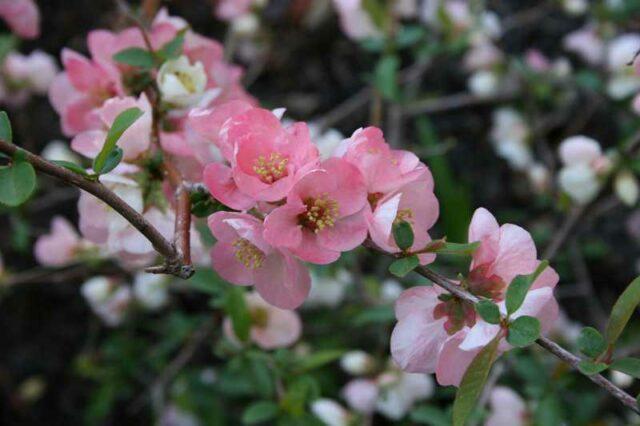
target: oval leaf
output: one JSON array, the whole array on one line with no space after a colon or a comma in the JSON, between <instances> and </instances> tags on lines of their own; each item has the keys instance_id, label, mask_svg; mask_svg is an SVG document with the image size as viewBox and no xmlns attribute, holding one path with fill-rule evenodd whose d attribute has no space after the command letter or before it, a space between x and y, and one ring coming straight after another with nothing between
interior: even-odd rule
<instances>
[{"instance_id":1,"label":"oval leaf","mask_svg":"<svg viewBox=\"0 0 640 426\"><path fill-rule=\"evenodd\" d=\"M590 376L593 375L598 374L606 370L609 366L605 363L600 362L596 362L589 360L583 360L578 363L578 367L579 371L586 375Z\"/></svg>"},{"instance_id":2,"label":"oval leaf","mask_svg":"<svg viewBox=\"0 0 640 426\"><path fill-rule=\"evenodd\" d=\"M93 161L93 169L99 174L98 170L103 170L107 159L115 148L118 141L124 132L138 119L145 113L137 107L133 107L121 112L115 119L107 135L102 149Z\"/></svg>"},{"instance_id":3,"label":"oval leaf","mask_svg":"<svg viewBox=\"0 0 640 426\"><path fill-rule=\"evenodd\" d=\"M501 317L499 309L496 304L489 300L481 300L474 306L479 315L487 322L491 324L496 324L500 323Z\"/></svg>"},{"instance_id":4,"label":"oval leaf","mask_svg":"<svg viewBox=\"0 0 640 426\"><path fill-rule=\"evenodd\" d=\"M509 326L507 337L507 341L512 345L516 347L525 347L534 343L540 334L540 323L538 319L530 316L521 316L514 320Z\"/></svg>"},{"instance_id":5,"label":"oval leaf","mask_svg":"<svg viewBox=\"0 0 640 426\"><path fill-rule=\"evenodd\" d=\"M640 302L640 277L633 280L617 300L612 309L606 331L606 337L608 345L613 345L617 340L624 329L632 314Z\"/></svg>"},{"instance_id":6,"label":"oval leaf","mask_svg":"<svg viewBox=\"0 0 640 426\"><path fill-rule=\"evenodd\" d=\"M273 419L277 414L279 409L277 404L271 401L259 401L250 405L243 413L242 418L242 422L245 424L254 424L264 422Z\"/></svg>"},{"instance_id":7,"label":"oval leaf","mask_svg":"<svg viewBox=\"0 0 640 426\"><path fill-rule=\"evenodd\" d=\"M13 143L13 139L12 128L8 115L5 111L0 111L0 140L10 143Z\"/></svg>"},{"instance_id":8,"label":"oval leaf","mask_svg":"<svg viewBox=\"0 0 640 426\"><path fill-rule=\"evenodd\" d=\"M577 341L579 350L584 354L592 358L596 358L603 352L606 350L607 345L603 337L599 331L592 327L584 327L581 331Z\"/></svg>"},{"instance_id":9,"label":"oval leaf","mask_svg":"<svg viewBox=\"0 0 640 426\"><path fill-rule=\"evenodd\" d=\"M419 260L416 254L408 257L404 257L396 260L390 265L389 270L392 274L399 277L403 277L410 272L419 265Z\"/></svg>"},{"instance_id":10,"label":"oval leaf","mask_svg":"<svg viewBox=\"0 0 640 426\"><path fill-rule=\"evenodd\" d=\"M548 265L546 260L541 262L533 273L528 275L519 275L515 277L508 287L506 295L506 303L507 313L511 314L517 311L521 306L531 286Z\"/></svg>"},{"instance_id":11,"label":"oval leaf","mask_svg":"<svg viewBox=\"0 0 640 426\"><path fill-rule=\"evenodd\" d=\"M116 146L107 156L104 162L103 166L101 170L93 170L98 174L104 174L108 173L117 167L122 160L123 156L123 150L119 147Z\"/></svg>"},{"instance_id":12,"label":"oval leaf","mask_svg":"<svg viewBox=\"0 0 640 426\"><path fill-rule=\"evenodd\" d=\"M13 165L0 168L0 203L11 207L15 207L24 203L32 194L36 186L36 175L33 166L29 163L23 160L18 161L14 160Z\"/></svg>"},{"instance_id":13,"label":"oval leaf","mask_svg":"<svg viewBox=\"0 0 640 426\"><path fill-rule=\"evenodd\" d=\"M405 221L401 221L393 226L393 233L394 239L398 247L403 251L405 251L412 247L414 242L414 234L411 225Z\"/></svg>"},{"instance_id":14,"label":"oval leaf","mask_svg":"<svg viewBox=\"0 0 640 426\"><path fill-rule=\"evenodd\" d=\"M636 358L625 358L618 360L614 361L609 367L610 369L618 371L629 375L636 378L640 378L640 359Z\"/></svg>"},{"instance_id":15,"label":"oval leaf","mask_svg":"<svg viewBox=\"0 0 640 426\"><path fill-rule=\"evenodd\" d=\"M482 391L492 365L496 358L498 346L500 339L496 337L476 355L465 372L455 398L453 409L453 426L463 426L471 413Z\"/></svg>"},{"instance_id":16,"label":"oval leaf","mask_svg":"<svg viewBox=\"0 0 640 426\"><path fill-rule=\"evenodd\" d=\"M152 53L142 48L136 47L130 47L132 48L127 48L116 53L113 57L114 61L127 65L144 69L150 69L154 67L155 63L154 58Z\"/></svg>"},{"instance_id":17,"label":"oval leaf","mask_svg":"<svg viewBox=\"0 0 640 426\"><path fill-rule=\"evenodd\" d=\"M234 333L239 340L244 341L248 340L251 323L251 317L244 298L244 293L240 288L234 287L230 287L227 291L225 303L225 309L231 320Z\"/></svg>"}]
</instances>

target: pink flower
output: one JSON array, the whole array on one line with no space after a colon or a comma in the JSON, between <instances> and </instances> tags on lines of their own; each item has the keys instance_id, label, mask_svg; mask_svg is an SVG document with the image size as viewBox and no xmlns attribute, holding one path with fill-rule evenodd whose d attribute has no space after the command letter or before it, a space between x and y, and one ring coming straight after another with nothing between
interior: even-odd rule
<instances>
[{"instance_id":1,"label":"pink flower","mask_svg":"<svg viewBox=\"0 0 640 426\"><path fill-rule=\"evenodd\" d=\"M13 83L18 85L25 86L29 90L38 94L46 94L59 69L53 57L39 50L37 50L26 56L16 52L9 53L5 59L3 66L3 70L6 77Z\"/></svg>"},{"instance_id":2,"label":"pink flower","mask_svg":"<svg viewBox=\"0 0 640 426\"><path fill-rule=\"evenodd\" d=\"M433 192L434 184L430 171L415 155L407 151L391 149L385 141L381 129L370 127L355 132L351 138L344 140L333 154L356 166L363 176L366 187L368 203L365 213L371 238L383 250L394 253L399 251L392 234L393 223L405 220L412 225L415 238L412 250L422 249L430 240L428 230L433 226L439 215L439 204ZM432 253L419 255L422 264L430 263L436 258Z\"/></svg>"},{"instance_id":3,"label":"pink flower","mask_svg":"<svg viewBox=\"0 0 640 426\"><path fill-rule=\"evenodd\" d=\"M37 261L43 265L50 266L62 266L72 262L77 254L77 250L81 247L81 242L80 237L71 224L64 218L60 216L53 217L50 233L39 237L35 244L34 250Z\"/></svg>"},{"instance_id":4,"label":"pink flower","mask_svg":"<svg viewBox=\"0 0 640 426\"><path fill-rule=\"evenodd\" d=\"M263 238L264 227L261 221L251 215L240 213L218 212L208 218L209 227L217 242L211 252L211 258L214 269L226 280L236 285L254 285L261 297L274 306L284 309L293 309L299 306L307 296L311 285L308 270L297 260L286 251L272 246Z\"/></svg>"},{"instance_id":5,"label":"pink flower","mask_svg":"<svg viewBox=\"0 0 640 426\"><path fill-rule=\"evenodd\" d=\"M251 7L255 0L218 0L215 7L215 13L218 18L225 21L229 21L239 17L249 12Z\"/></svg>"},{"instance_id":6,"label":"pink flower","mask_svg":"<svg viewBox=\"0 0 640 426\"><path fill-rule=\"evenodd\" d=\"M372 414L375 410L379 392L378 384L374 380L366 379L354 379L347 384L342 391L342 395L351 409L360 413L367 414Z\"/></svg>"},{"instance_id":7,"label":"pink flower","mask_svg":"<svg viewBox=\"0 0 640 426\"><path fill-rule=\"evenodd\" d=\"M333 0L334 5L339 15L341 27L345 34L350 38L356 40L360 40L368 38L380 37L382 35L381 30L377 28L366 9L364 8L362 0Z\"/></svg>"},{"instance_id":8,"label":"pink flower","mask_svg":"<svg viewBox=\"0 0 640 426\"><path fill-rule=\"evenodd\" d=\"M367 229L364 213L366 202L366 190L361 174L354 166L341 159L334 158L323 162L320 169L314 170L303 176L290 190L285 204L275 209L266 217L264 238L273 245L286 248L303 260L314 263L323 264L331 263L338 259L342 251L352 250L363 242L366 237Z\"/></svg>"},{"instance_id":9,"label":"pink flower","mask_svg":"<svg viewBox=\"0 0 640 426\"><path fill-rule=\"evenodd\" d=\"M537 72L547 72L551 68L551 64L548 59L540 50L533 48L527 50L525 56L525 60L528 66L533 70Z\"/></svg>"},{"instance_id":10,"label":"pink flower","mask_svg":"<svg viewBox=\"0 0 640 426\"><path fill-rule=\"evenodd\" d=\"M438 288L425 286L406 289L396 303L396 316L398 321L391 338L391 349L394 359L404 370L412 372L435 372L439 383L443 385L458 385L468 365L480 349L503 331L500 326L487 323L476 315L473 306L447 294ZM507 287L516 276L533 273L539 264L534 243L529 233L516 225L508 224L499 226L494 217L486 210L481 208L475 211L469 230L469 242L481 242L473 257L469 274L465 282L468 291L476 295L488 298L497 303L502 313L506 313L504 303ZM553 289L558 281L558 274L548 266L534 282L521 307L511 315L512 320L524 315L536 317L540 320L542 333L546 333L550 329L558 314L558 307L553 295ZM510 346L502 341L500 351L508 350Z\"/></svg>"},{"instance_id":11,"label":"pink flower","mask_svg":"<svg viewBox=\"0 0 640 426\"><path fill-rule=\"evenodd\" d=\"M243 113L236 115L224 125L222 131L223 137L218 143L220 150L229 162L230 166L219 163L212 163L205 168L203 179L213 196L223 203L235 209L244 210L252 207L256 201L276 202L286 197L294 183L307 171L317 166L318 160L318 150L310 140L308 128L304 123L297 123L285 128L274 114L267 110L254 108Z\"/></svg>"},{"instance_id":12,"label":"pink flower","mask_svg":"<svg viewBox=\"0 0 640 426\"><path fill-rule=\"evenodd\" d=\"M5 20L12 31L22 38L31 39L37 38L40 34L40 14L37 4L32 0L0 0L0 17Z\"/></svg>"},{"instance_id":13,"label":"pink flower","mask_svg":"<svg viewBox=\"0 0 640 426\"><path fill-rule=\"evenodd\" d=\"M524 426L529 424L528 417L528 412L525 403L519 395L511 389L503 386L496 386L491 392L489 401L491 410L489 416L485 422L485 426Z\"/></svg>"},{"instance_id":14,"label":"pink flower","mask_svg":"<svg viewBox=\"0 0 640 426\"><path fill-rule=\"evenodd\" d=\"M591 65L597 65L603 62L605 55L605 45L593 26L587 26L583 28L572 32L564 38L563 43L565 49L575 53Z\"/></svg>"},{"instance_id":15,"label":"pink flower","mask_svg":"<svg viewBox=\"0 0 640 426\"><path fill-rule=\"evenodd\" d=\"M302 329L302 323L299 316L295 311L279 309L266 302L257 292L251 292L244 297L251 317L250 339L263 349L268 350L290 346L297 341L300 337ZM223 327L226 335L231 340L235 342L238 340L234 333L230 318L225 318Z\"/></svg>"},{"instance_id":16,"label":"pink flower","mask_svg":"<svg viewBox=\"0 0 640 426\"><path fill-rule=\"evenodd\" d=\"M123 149L125 161L132 161L148 150L151 142L151 135L152 117L151 106L145 94L141 94L137 100L132 97L110 99L104 103L102 107L96 110L96 114L102 125L96 129L82 132L75 137L71 144L73 150L89 158L93 158L98 155L104 144L109 129L118 115L129 108L137 107L145 113L124 132L118 142L118 146Z\"/></svg>"}]
</instances>

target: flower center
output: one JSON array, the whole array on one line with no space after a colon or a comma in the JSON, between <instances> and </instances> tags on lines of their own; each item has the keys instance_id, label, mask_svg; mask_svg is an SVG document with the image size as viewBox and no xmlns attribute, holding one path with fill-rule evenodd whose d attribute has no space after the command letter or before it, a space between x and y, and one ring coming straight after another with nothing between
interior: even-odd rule
<instances>
[{"instance_id":1,"label":"flower center","mask_svg":"<svg viewBox=\"0 0 640 426\"><path fill-rule=\"evenodd\" d=\"M178 70L173 73L179 80L185 89L190 93L196 93L197 91L196 84L193 77L190 73Z\"/></svg>"},{"instance_id":2,"label":"flower center","mask_svg":"<svg viewBox=\"0 0 640 426\"><path fill-rule=\"evenodd\" d=\"M271 184L283 177L287 176L287 172L286 167L289 159L276 152L272 152L268 157L261 155L254 160L253 170L259 177L262 182Z\"/></svg>"},{"instance_id":3,"label":"flower center","mask_svg":"<svg viewBox=\"0 0 640 426\"><path fill-rule=\"evenodd\" d=\"M236 250L235 255L236 259L248 269L256 269L262 266L265 256L263 252L249 241L243 238L239 238L232 243Z\"/></svg>"},{"instance_id":4,"label":"flower center","mask_svg":"<svg viewBox=\"0 0 640 426\"><path fill-rule=\"evenodd\" d=\"M449 335L452 335L459 331L465 326L472 327L476 321L476 317L474 308L471 304L460 299L449 295L442 295L438 298L442 301L435 306L433 314L435 319L447 318L447 320L444 324L444 328Z\"/></svg>"},{"instance_id":5,"label":"flower center","mask_svg":"<svg viewBox=\"0 0 640 426\"><path fill-rule=\"evenodd\" d=\"M263 328L267 326L268 322L268 317L269 317L267 309L260 307L253 308L250 313L251 317L251 324L259 328Z\"/></svg>"},{"instance_id":6,"label":"flower center","mask_svg":"<svg viewBox=\"0 0 640 426\"><path fill-rule=\"evenodd\" d=\"M398 210L396 217L394 220L394 225L404 221L410 223L413 218L413 213L411 209L400 209L402 210Z\"/></svg>"},{"instance_id":7,"label":"flower center","mask_svg":"<svg viewBox=\"0 0 640 426\"><path fill-rule=\"evenodd\" d=\"M372 210L375 210L379 201L379 200L383 198L384 194L380 192L375 192L377 193L369 193L367 198Z\"/></svg>"},{"instance_id":8,"label":"flower center","mask_svg":"<svg viewBox=\"0 0 640 426\"><path fill-rule=\"evenodd\" d=\"M507 285L501 278L495 275L488 275L488 265L479 265L470 272L468 276L468 289L475 295L488 298L495 301L501 301L504 297L505 290Z\"/></svg>"},{"instance_id":9,"label":"flower center","mask_svg":"<svg viewBox=\"0 0 640 426\"><path fill-rule=\"evenodd\" d=\"M307 198L304 202L307 208L305 212L299 215L299 220L301 225L315 233L317 233L327 227L333 227L337 218L339 210L339 204L334 200L330 199L326 193L317 198Z\"/></svg>"}]
</instances>

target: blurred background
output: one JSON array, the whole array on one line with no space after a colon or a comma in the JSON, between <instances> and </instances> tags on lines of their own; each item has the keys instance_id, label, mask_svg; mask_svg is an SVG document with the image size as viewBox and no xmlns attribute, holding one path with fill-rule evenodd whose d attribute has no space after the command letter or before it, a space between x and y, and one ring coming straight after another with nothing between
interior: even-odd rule
<instances>
[{"instance_id":1,"label":"blurred background","mask_svg":"<svg viewBox=\"0 0 640 426\"><path fill-rule=\"evenodd\" d=\"M243 86L266 108L286 108L286 118L313 123L316 142L331 144L368 125L380 126L391 146L416 152L432 171L441 208L440 220L430 235L464 243L471 214L480 205L493 211L501 222L519 223L534 235L541 258L548 258L561 277L557 293L564 315L553 336L572 349L580 324L602 328L615 298L639 272L640 243L636 150L640 137L640 102L633 101L640 89L640 78L632 65L640 45L640 0L460 1L257 0L238 16L219 16L220 1L182 0L160 2L171 14L187 19L194 31L222 42L228 59L244 68ZM33 245L58 214L77 224L78 191L43 176L30 203L15 209L0 207L0 247L5 269L0 274L0 425L127 424L207 425L252 423L275 424L322 424L322 407L312 402L328 398L341 406L323 410L352 424L446 425L455 389L436 386L431 378L415 385L396 380L386 387L385 374L397 374L389 362L388 340L394 323L393 303L403 288L425 282L415 275L396 281L387 272L388 261L360 249L344 255L338 263L315 271L312 297L299 311L303 325L302 337L290 347L268 351L255 346L239 350L223 336L221 304L231 287L205 267L189 282L169 282L162 304L138 302L115 327L95 314L80 290L84 282L97 275L117 276L126 284L135 278L109 261L85 261L58 268L40 266L33 255ZM482 425L494 410L491 394L504 391L525 425L640 425L640 420L591 383L541 351L530 349L509 352L495 367L484 402L473 422ZM87 54L86 33L99 27L115 31L132 25L116 1L40 0L41 37L11 47L25 54L38 48L58 59L63 47ZM33 95L16 105L8 93L3 98L18 142L30 151L41 152L54 141L68 143L46 95ZM560 142L578 134L599 142L608 165L569 183L559 177L569 165L557 155ZM375 380L388 395L372 415L360 416L341 390L357 376ZM278 400L283 414L253 418L246 411L257 402ZM618 350L628 356L640 353L638 324L626 332ZM442 257L438 268L451 276L465 270L464 259ZM612 377L634 395L640 388L632 377Z\"/></svg>"}]
</instances>

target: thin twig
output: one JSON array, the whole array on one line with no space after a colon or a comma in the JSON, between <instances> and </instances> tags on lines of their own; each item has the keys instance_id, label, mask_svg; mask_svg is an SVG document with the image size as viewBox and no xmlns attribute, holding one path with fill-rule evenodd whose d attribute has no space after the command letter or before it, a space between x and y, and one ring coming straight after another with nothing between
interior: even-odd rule
<instances>
[{"instance_id":1,"label":"thin twig","mask_svg":"<svg viewBox=\"0 0 640 426\"><path fill-rule=\"evenodd\" d=\"M187 280L193 273L193 266L185 265L179 253L171 243L141 214L135 210L113 192L99 182L88 179L83 176L48 161L30 152L5 141L0 141L0 152L12 156L19 150L23 153L25 159L38 171L61 180L66 183L77 187L95 196L112 208L147 238L151 243L156 251L165 258L166 268L164 272Z\"/></svg>"},{"instance_id":2,"label":"thin twig","mask_svg":"<svg viewBox=\"0 0 640 426\"><path fill-rule=\"evenodd\" d=\"M452 110L509 101L514 99L518 96L519 92L515 90L507 90L490 97L481 97L467 93L463 93L455 94L443 97L433 98L416 101L404 105L403 109L403 113L408 116L412 116L424 114L431 114L444 112Z\"/></svg>"},{"instance_id":3,"label":"thin twig","mask_svg":"<svg viewBox=\"0 0 640 426\"><path fill-rule=\"evenodd\" d=\"M558 231L554 233L554 237L544 251L543 258L549 260L553 259L566 240L570 233L578 223L587 209L585 205L584 205L574 207L566 217L563 223L560 227Z\"/></svg>"}]
</instances>

